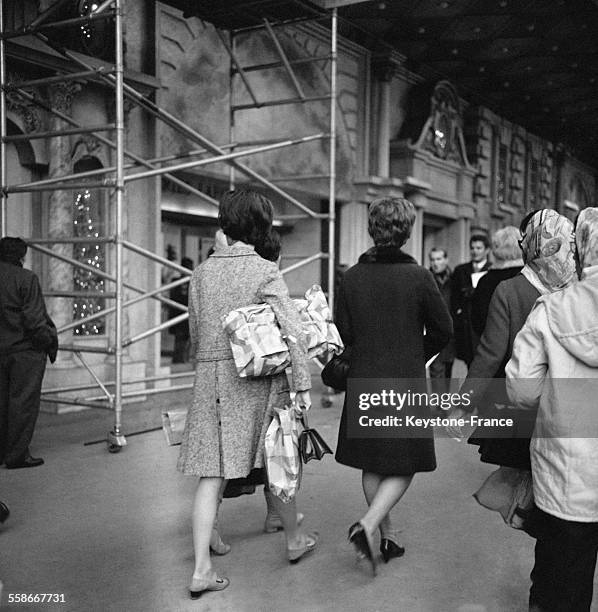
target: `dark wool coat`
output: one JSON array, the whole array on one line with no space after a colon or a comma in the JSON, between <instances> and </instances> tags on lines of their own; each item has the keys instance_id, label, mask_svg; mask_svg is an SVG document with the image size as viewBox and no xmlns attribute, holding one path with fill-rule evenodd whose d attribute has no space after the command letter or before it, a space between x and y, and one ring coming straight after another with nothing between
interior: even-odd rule
<instances>
[{"instance_id":1,"label":"dark wool coat","mask_svg":"<svg viewBox=\"0 0 598 612\"><path fill-rule=\"evenodd\" d=\"M443 275L437 274L430 270L448 309L451 313L451 282L452 272L448 267ZM452 363L455 358L455 348L454 337L440 352L436 360L440 363Z\"/></svg>"},{"instance_id":2,"label":"dark wool coat","mask_svg":"<svg viewBox=\"0 0 598 612\"><path fill-rule=\"evenodd\" d=\"M471 261L455 267L451 280L451 304L455 336L456 356L469 366L472 360L479 337L474 331L471 324L471 300L474 289L471 280L471 276L473 272L473 265ZM490 269L491 264L487 262L481 271L486 271Z\"/></svg>"},{"instance_id":3,"label":"dark wool coat","mask_svg":"<svg viewBox=\"0 0 598 612\"><path fill-rule=\"evenodd\" d=\"M540 294L521 273L516 276L502 282L497 286L491 299L485 328L472 363L461 390L471 392L473 396L472 407L476 406L482 415L487 416L513 417L516 421L516 427L513 433L514 438L480 438L480 432L475 432L469 443L480 445L481 460L493 464L522 469L530 469L529 448L529 438L533 424L535 417L530 411L515 411L511 414L507 414L508 410L501 410L500 415L495 412L495 404L510 405L505 386L505 367L511 356L514 341L517 334L523 326L536 301ZM501 431L501 437L506 434L505 427ZM483 432L488 435L488 427Z\"/></svg>"},{"instance_id":4,"label":"dark wool coat","mask_svg":"<svg viewBox=\"0 0 598 612\"><path fill-rule=\"evenodd\" d=\"M493 294L498 284L515 276L521 271L522 266L514 266L503 268L491 269L479 280L478 284L473 293L471 307L471 321L474 332L480 337L483 333L486 323L490 302Z\"/></svg>"},{"instance_id":5,"label":"dark wool coat","mask_svg":"<svg viewBox=\"0 0 598 612\"><path fill-rule=\"evenodd\" d=\"M430 272L416 263L414 259L394 247L374 247L361 256L358 263L345 273L337 301L336 322L344 342L352 348L349 378L396 378L425 379L425 362L447 344L452 335L452 321L446 305ZM436 468L433 434L430 430L418 431L416 438L384 438L373 439L349 438L347 423L348 411L358 410L356 406L349 406L346 396L340 426L336 457L339 463L380 474L393 475L408 475L423 471L432 471Z\"/></svg>"}]
</instances>

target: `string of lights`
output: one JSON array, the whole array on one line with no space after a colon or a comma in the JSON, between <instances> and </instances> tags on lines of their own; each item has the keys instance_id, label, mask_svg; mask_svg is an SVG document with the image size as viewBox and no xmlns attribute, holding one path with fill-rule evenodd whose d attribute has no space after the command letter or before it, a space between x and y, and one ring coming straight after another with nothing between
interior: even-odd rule
<instances>
[{"instance_id":1,"label":"string of lights","mask_svg":"<svg viewBox=\"0 0 598 612\"><path fill-rule=\"evenodd\" d=\"M93 196L90 190L86 189L77 193L74 204L74 233L76 237L90 237L90 243L81 243L74 245L74 257L79 261L100 270L104 270L105 255L104 246L94 242L93 239L99 236L97 225L97 221L93 212ZM90 336L101 335L105 333L105 319L96 319L88 323L84 322L86 318L104 308L104 298L90 297L81 296L74 299L73 304L73 321L82 320L81 324L75 328L74 333L79 336ZM74 274L74 290L83 292L105 292L105 280L90 271L84 269L76 268Z\"/></svg>"}]
</instances>

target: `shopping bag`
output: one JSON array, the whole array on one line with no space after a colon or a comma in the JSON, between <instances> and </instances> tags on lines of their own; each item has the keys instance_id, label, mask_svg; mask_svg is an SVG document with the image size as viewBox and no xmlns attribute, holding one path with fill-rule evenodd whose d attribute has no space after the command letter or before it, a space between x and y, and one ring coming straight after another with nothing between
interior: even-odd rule
<instances>
[{"instance_id":1,"label":"shopping bag","mask_svg":"<svg viewBox=\"0 0 598 612\"><path fill-rule=\"evenodd\" d=\"M526 518L534 505L531 471L527 470L510 468L504 466L491 473L474 496L480 505L489 509L500 513L505 523L509 526L516 529L523 529Z\"/></svg>"},{"instance_id":2,"label":"shopping bag","mask_svg":"<svg viewBox=\"0 0 598 612\"><path fill-rule=\"evenodd\" d=\"M285 503L289 503L296 495L300 485L302 472L302 465L299 451L298 440L299 436L297 420L293 409L274 409L274 416L267 430L265 438L265 464L269 490Z\"/></svg>"},{"instance_id":3,"label":"shopping bag","mask_svg":"<svg viewBox=\"0 0 598 612\"><path fill-rule=\"evenodd\" d=\"M240 377L255 377L279 374L290 366L289 344L298 340L293 337L283 337L272 308L267 304L256 304L233 310L221 319L225 331L228 336L237 372ZM306 292L304 299L294 300L299 312L303 334L309 358L325 355L329 353L339 354L344 347L338 330L331 319L331 314L324 294L319 285L315 285Z\"/></svg>"},{"instance_id":4,"label":"shopping bag","mask_svg":"<svg viewBox=\"0 0 598 612\"><path fill-rule=\"evenodd\" d=\"M163 429L168 445L172 446L181 444L187 414L187 408L180 408L176 409L166 410L162 412L162 419Z\"/></svg>"},{"instance_id":5,"label":"shopping bag","mask_svg":"<svg viewBox=\"0 0 598 612\"><path fill-rule=\"evenodd\" d=\"M303 410L301 420L304 429L299 436L299 451L301 459L304 464L313 459L321 460L325 454L332 454L331 450L318 432L314 429L309 427L307 413Z\"/></svg>"}]
</instances>

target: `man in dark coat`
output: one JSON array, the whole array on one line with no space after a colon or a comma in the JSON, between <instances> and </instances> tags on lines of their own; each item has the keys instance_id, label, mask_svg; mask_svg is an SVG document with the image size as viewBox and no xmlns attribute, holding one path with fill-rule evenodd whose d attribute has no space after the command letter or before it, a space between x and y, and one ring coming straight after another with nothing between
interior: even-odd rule
<instances>
[{"instance_id":1,"label":"man in dark coat","mask_svg":"<svg viewBox=\"0 0 598 612\"><path fill-rule=\"evenodd\" d=\"M8 469L34 467L44 464L43 459L32 457L29 452L29 446L39 412L42 382L48 355L53 363L58 347L56 327L48 315L37 276L32 271L22 268L27 249L26 243L19 238L5 237L0 240L0 464L5 463Z\"/></svg>"},{"instance_id":2,"label":"man in dark coat","mask_svg":"<svg viewBox=\"0 0 598 612\"><path fill-rule=\"evenodd\" d=\"M451 304L454 326L456 353L456 357L464 361L468 368L471 364L476 346L479 340L471 325L471 297L479 279L491 266L488 260L489 246L489 239L484 235L473 235L470 240L470 247L471 261L456 267L453 273L451 281Z\"/></svg>"},{"instance_id":3,"label":"man in dark coat","mask_svg":"<svg viewBox=\"0 0 598 612\"><path fill-rule=\"evenodd\" d=\"M442 393L449 390L452 368L455 356L455 349L454 340L451 340L440 352L436 358L429 366L429 370L433 391ZM451 311L451 271L448 265L448 256L446 250L435 247L429 252L430 270L439 289L442 297L450 313Z\"/></svg>"}]
</instances>

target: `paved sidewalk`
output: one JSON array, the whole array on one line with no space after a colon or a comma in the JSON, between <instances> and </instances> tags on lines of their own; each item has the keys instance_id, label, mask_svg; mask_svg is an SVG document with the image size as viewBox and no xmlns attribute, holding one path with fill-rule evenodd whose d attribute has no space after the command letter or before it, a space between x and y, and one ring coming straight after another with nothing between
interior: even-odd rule
<instances>
[{"instance_id":1,"label":"paved sidewalk","mask_svg":"<svg viewBox=\"0 0 598 612\"><path fill-rule=\"evenodd\" d=\"M4 583L3 606L9 593L65 593L65 604L2 607L7 610L116 611L316 611L495 612L525 610L533 557L533 542L527 535L505 527L499 517L479 507L470 495L493 468L478 462L476 448L445 439L437 440L438 471L418 476L394 515L407 555L380 567L378 578L373 579L367 567L355 563L353 551L346 540L347 529L365 510L358 471L338 465L332 457L306 465L298 506L306 515L305 528L320 530L321 548L292 567L286 562L283 535L263 535L264 503L262 493L223 501L221 513L222 532L232 548L230 555L215 558L215 568L231 578L231 587L222 593L210 593L193 603L185 592L193 560L190 511L195 482L175 472L178 448L166 446L162 431L128 437L128 446L117 454L108 454L105 444L83 446L83 442L104 438L111 425L111 414L94 410L84 413L60 416L42 415L32 451L44 457L47 465L36 469L8 471L0 467L0 498L10 505L12 516L0 529L0 579ZM126 432L160 425L160 406L184 405L190 395L180 393L125 408ZM320 408L321 387L315 393L310 422L334 448L343 396L336 396L332 408Z\"/></svg>"}]
</instances>

